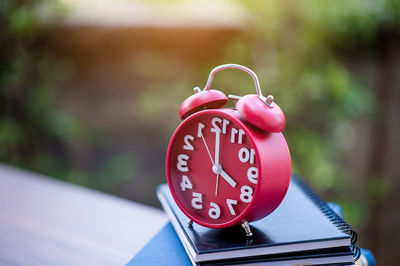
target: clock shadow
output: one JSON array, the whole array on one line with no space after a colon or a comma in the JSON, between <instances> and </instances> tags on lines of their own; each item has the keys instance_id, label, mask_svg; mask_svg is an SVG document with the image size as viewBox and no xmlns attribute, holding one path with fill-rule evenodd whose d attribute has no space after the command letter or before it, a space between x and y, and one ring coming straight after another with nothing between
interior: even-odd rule
<instances>
[{"instance_id":1,"label":"clock shadow","mask_svg":"<svg viewBox=\"0 0 400 266\"><path fill-rule=\"evenodd\" d=\"M264 233L255 227L250 225L251 230L254 236L250 237L246 237L245 232L241 225L229 227L228 228L218 229L207 228L207 230L201 229L196 231L196 226L190 227L189 230L192 235L194 240L199 248L211 251L214 249L216 250L228 248L230 249L238 247L254 247L258 245L265 245L265 243L272 243L271 239Z\"/></svg>"}]
</instances>

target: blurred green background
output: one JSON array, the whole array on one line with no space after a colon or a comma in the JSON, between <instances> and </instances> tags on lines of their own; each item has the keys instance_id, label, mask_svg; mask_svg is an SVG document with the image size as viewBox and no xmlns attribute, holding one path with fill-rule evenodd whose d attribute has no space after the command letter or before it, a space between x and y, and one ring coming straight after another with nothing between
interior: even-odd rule
<instances>
[{"instance_id":1,"label":"blurred green background","mask_svg":"<svg viewBox=\"0 0 400 266\"><path fill-rule=\"evenodd\" d=\"M380 265L396 265L400 259L400 209L400 170L400 2L393 0L367 1L191 1L156 1L52 0L0 1L0 161L45 174L52 177L110 193L150 205L159 206L155 196L155 187L164 181L164 160L169 139L179 122L178 110L182 101L191 94L194 86L204 87L210 69L222 63L237 63L250 67L258 74L264 95L272 94L288 118L285 133L291 152L294 172L299 174L326 200L342 204L347 220L359 234L358 244L373 251ZM238 95L254 93L253 81L247 76L232 69L216 75L212 88Z\"/></svg>"}]
</instances>

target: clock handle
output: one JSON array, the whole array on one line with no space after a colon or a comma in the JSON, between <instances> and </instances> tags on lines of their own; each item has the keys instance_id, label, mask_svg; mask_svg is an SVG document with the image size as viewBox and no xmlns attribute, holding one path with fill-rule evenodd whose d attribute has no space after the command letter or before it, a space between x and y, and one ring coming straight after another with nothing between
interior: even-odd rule
<instances>
[{"instance_id":1,"label":"clock handle","mask_svg":"<svg viewBox=\"0 0 400 266\"><path fill-rule=\"evenodd\" d=\"M204 92L212 91L210 89L214 75L218 72L225 69L237 69L247 73L253 78L257 94L257 95L252 94L241 97L236 97L237 102L236 107L242 116L249 122L260 129L270 132L282 132L285 126L285 117L280 107L274 102L274 98L271 94L265 97L262 94L259 81L257 75L250 69L241 65L235 64L226 64L215 67L210 73L205 87L203 91Z\"/></svg>"},{"instance_id":2,"label":"clock handle","mask_svg":"<svg viewBox=\"0 0 400 266\"><path fill-rule=\"evenodd\" d=\"M258 77L257 76L252 70L244 66L237 64L226 64L218 66L211 70L210 74L209 74L207 82L203 91L209 90L211 86L211 84L215 74L220 71L227 69L235 69L240 70L246 73L247 73L253 78L256 90L257 95L262 102L271 107L272 105L273 99L274 99L272 95L270 95L265 98L262 94ZM197 86L197 91L201 90Z\"/></svg>"},{"instance_id":3,"label":"clock handle","mask_svg":"<svg viewBox=\"0 0 400 266\"><path fill-rule=\"evenodd\" d=\"M274 102L274 98L271 94L265 98L262 94L259 81L257 75L250 69L244 66L237 64L223 64L212 69L209 75L204 89L202 91L199 87L194 88L195 94L186 99L181 105L179 112L180 119L185 119L194 113L206 109L215 109L222 108L228 101L228 99L224 93L218 90L210 89L213 78L216 73L225 69L237 69L249 74L253 78L257 94L251 94L240 97L235 97L236 102L236 108L243 117L243 118L253 125L265 131L278 133L283 131L286 122L284 114L278 105Z\"/></svg>"}]
</instances>

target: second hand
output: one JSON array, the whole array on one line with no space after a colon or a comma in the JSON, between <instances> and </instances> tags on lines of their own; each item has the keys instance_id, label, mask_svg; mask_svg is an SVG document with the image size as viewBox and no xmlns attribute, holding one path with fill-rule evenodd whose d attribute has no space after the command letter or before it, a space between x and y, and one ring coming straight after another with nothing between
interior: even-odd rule
<instances>
[{"instance_id":1,"label":"second hand","mask_svg":"<svg viewBox=\"0 0 400 266\"><path fill-rule=\"evenodd\" d=\"M219 172L217 175L216 183L215 196L217 196L218 188Z\"/></svg>"},{"instance_id":2,"label":"second hand","mask_svg":"<svg viewBox=\"0 0 400 266\"><path fill-rule=\"evenodd\" d=\"M205 146L209 156L213 165L214 165L214 162L211 155L207 145L204 138L202 133L201 132L201 137Z\"/></svg>"}]
</instances>

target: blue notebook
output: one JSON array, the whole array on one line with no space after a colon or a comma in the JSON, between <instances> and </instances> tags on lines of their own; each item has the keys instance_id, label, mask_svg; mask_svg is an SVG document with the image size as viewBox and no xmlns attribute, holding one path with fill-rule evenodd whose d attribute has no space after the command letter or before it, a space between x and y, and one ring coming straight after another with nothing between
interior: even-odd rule
<instances>
[{"instance_id":1,"label":"blue notebook","mask_svg":"<svg viewBox=\"0 0 400 266\"><path fill-rule=\"evenodd\" d=\"M327 261L334 263L353 263L353 253L355 258L358 256L358 249L354 246L356 239L356 234L339 216L334 213L324 201L320 198L302 181L296 177L292 177L287 195L279 207L270 215L261 220L250 223L254 235L250 240L244 235L243 230L240 226L222 229L210 229L194 223L192 227L188 226L187 218L176 205L166 184L160 186L157 191L157 195L164 209L170 218L172 224L189 258L193 264L221 264L229 262L240 263L278 261L295 259L299 263L312 263L301 259L313 259L314 263L323 263Z\"/></svg>"},{"instance_id":2,"label":"blue notebook","mask_svg":"<svg viewBox=\"0 0 400 266\"><path fill-rule=\"evenodd\" d=\"M127 265L127 266L140 265L156 266L161 265L170 266L188 266L192 265L189 259L186 254L185 250L176 234L174 229L170 223L168 223L149 241Z\"/></svg>"}]
</instances>

